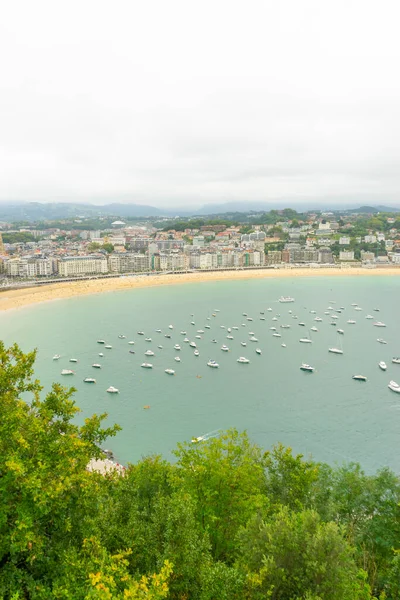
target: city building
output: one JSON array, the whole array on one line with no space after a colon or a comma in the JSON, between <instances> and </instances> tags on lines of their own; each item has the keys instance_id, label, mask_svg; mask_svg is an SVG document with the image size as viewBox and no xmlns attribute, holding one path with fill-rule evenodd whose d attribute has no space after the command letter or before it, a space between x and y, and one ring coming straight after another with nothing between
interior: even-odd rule
<instances>
[{"instance_id":1,"label":"city building","mask_svg":"<svg viewBox=\"0 0 400 600\"><path fill-rule=\"evenodd\" d=\"M72 256L64 257L59 260L58 267L60 276L69 277L83 275L100 274L104 274L108 272L107 256L101 255L88 255L86 256Z\"/></svg>"}]
</instances>

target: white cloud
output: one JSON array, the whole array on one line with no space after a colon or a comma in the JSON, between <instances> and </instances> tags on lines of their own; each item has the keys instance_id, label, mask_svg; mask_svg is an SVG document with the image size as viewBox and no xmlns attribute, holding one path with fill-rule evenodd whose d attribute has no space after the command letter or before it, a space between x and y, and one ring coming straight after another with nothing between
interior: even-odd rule
<instances>
[{"instance_id":1,"label":"white cloud","mask_svg":"<svg viewBox=\"0 0 400 600\"><path fill-rule=\"evenodd\" d=\"M400 9L395 1L347 0L270 0L245 2L172 0L124 1L111 2L85 0L63 3L39 0L32 2L15 0L4 7L0 28L1 75L0 84L0 199L73 200L127 198L160 206L242 199L261 200L278 196L360 195L372 193L395 195L400 192L400 136L397 27Z\"/></svg>"}]
</instances>

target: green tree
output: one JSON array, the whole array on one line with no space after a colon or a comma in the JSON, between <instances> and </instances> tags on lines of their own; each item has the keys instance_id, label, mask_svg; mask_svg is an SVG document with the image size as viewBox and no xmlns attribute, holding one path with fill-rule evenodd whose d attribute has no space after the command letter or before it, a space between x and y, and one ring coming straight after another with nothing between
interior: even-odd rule
<instances>
[{"instance_id":1,"label":"green tree","mask_svg":"<svg viewBox=\"0 0 400 600\"><path fill-rule=\"evenodd\" d=\"M90 242L87 247L87 250L90 252L95 252L99 250L102 246L100 243L96 242Z\"/></svg>"},{"instance_id":2,"label":"green tree","mask_svg":"<svg viewBox=\"0 0 400 600\"><path fill-rule=\"evenodd\" d=\"M305 598L318 598L322 600L366 600L371 598L369 587L365 580L365 574L359 571L354 561L351 548L345 540L339 527L333 523L323 523L315 511L292 512L285 506L268 520L263 520L259 515L253 517L239 535L239 555L237 566L247 574L248 585L252 591L250 598L270 598L274 600L285 600Z\"/></svg>"},{"instance_id":3,"label":"green tree","mask_svg":"<svg viewBox=\"0 0 400 600\"><path fill-rule=\"evenodd\" d=\"M265 489L264 457L259 447L252 444L245 433L240 434L234 429L218 437L201 443L178 444L178 449L175 453L178 459L179 474L182 482L183 489L188 491L196 505L196 516L203 530L208 532L210 538L213 557L218 560L225 560L229 563L232 559L235 546L235 536L240 526L244 525L254 512L266 504Z\"/></svg>"},{"instance_id":4,"label":"green tree","mask_svg":"<svg viewBox=\"0 0 400 600\"><path fill-rule=\"evenodd\" d=\"M102 249L103 249L108 253L112 253L114 251L114 247L113 244L108 242L109 243L105 243L102 245Z\"/></svg>"}]
</instances>

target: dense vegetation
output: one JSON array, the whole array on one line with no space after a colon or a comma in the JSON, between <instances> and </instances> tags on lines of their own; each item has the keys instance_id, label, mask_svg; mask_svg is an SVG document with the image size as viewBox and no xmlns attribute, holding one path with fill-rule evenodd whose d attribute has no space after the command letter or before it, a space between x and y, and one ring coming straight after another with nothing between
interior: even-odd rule
<instances>
[{"instance_id":1,"label":"dense vegetation","mask_svg":"<svg viewBox=\"0 0 400 600\"><path fill-rule=\"evenodd\" d=\"M174 465L155 455L128 467L124 476L89 473L85 468L91 457L100 455L99 446L119 428L102 429L104 415L90 417L79 427L73 419L78 411L72 398L72 392L56 384L43 400L39 382L33 379L34 352L24 355L16 344L8 349L0 342L0 597L10 599L97 599L248 600L339 600L396 599L400 597L400 560L398 552L400 536L400 480L386 468L369 477L355 464L334 468L293 455L290 449L279 445L266 453L250 441L246 434L233 430L203 443L179 444Z\"/></svg>"}]
</instances>

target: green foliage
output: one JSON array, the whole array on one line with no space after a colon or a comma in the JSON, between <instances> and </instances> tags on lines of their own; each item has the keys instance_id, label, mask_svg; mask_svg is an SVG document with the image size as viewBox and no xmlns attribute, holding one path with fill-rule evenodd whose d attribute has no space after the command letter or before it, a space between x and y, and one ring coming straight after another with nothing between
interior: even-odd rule
<instances>
[{"instance_id":1,"label":"green foliage","mask_svg":"<svg viewBox=\"0 0 400 600\"><path fill-rule=\"evenodd\" d=\"M231 430L205 442L180 444L175 453L177 461L172 464L155 455L128 466L123 476L114 473L104 476L86 470L89 460L100 455L99 447L109 435L114 435L119 427L102 428L104 415L90 417L80 426L74 421L78 410L72 397L73 391L56 384L42 400L42 386L34 377L35 352L24 354L16 344L8 349L0 343L0 598L19 600L77 599L220 600L369 600L373 593L381 600L394 600L400 597L400 481L388 468L367 476L357 464L332 467L309 460L280 445L265 453L244 434Z\"/></svg>"},{"instance_id":2,"label":"green foliage","mask_svg":"<svg viewBox=\"0 0 400 600\"><path fill-rule=\"evenodd\" d=\"M31 242L37 240L32 233L26 232L12 232L8 233L2 233L3 242L13 244Z\"/></svg>"},{"instance_id":3,"label":"green foliage","mask_svg":"<svg viewBox=\"0 0 400 600\"><path fill-rule=\"evenodd\" d=\"M245 433L240 434L235 430L231 430L218 438L210 439L206 444L180 443L175 453L178 459L179 474L183 489L187 490L194 500L196 508L196 516L203 530L209 533L213 557L217 560L232 561L235 545L234 540L239 527L245 524L252 514L267 503L267 499L264 495L265 489L265 461L260 448L252 444Z\"/></svg>"},{"instance_id":4,"label":"green foliage","mask_svg":"<svg viewBox=\"0 0 400 600\"><path fill-rule=\"evenodd\" d=\"M360 587L358 581L358 570L353 558L351 549L337 525L333 523L322 523L317 513L313 511L291 512L288 507L284 507L267 521L262 520L260 516L253 517L239 535L239 567L246 571L252 584L262 594L256 593L251 597L258 598L270 597L277 600L287 600L306 596L321 598L325 600L352 600L370 597L368 586L362 585L364 592L360 596Z\"/></svg>"},{"instance_id":5,"label":"green foliage","mask_svg":"<svg viewBox=\"0 0 400 600\"><path fill-rule=\"evenodd\" d=\"M114 250L114 245L112 243L108 242L102 245L102 249L106 251L108 253L112 253Z\"/></svg>"}]
</instances>

